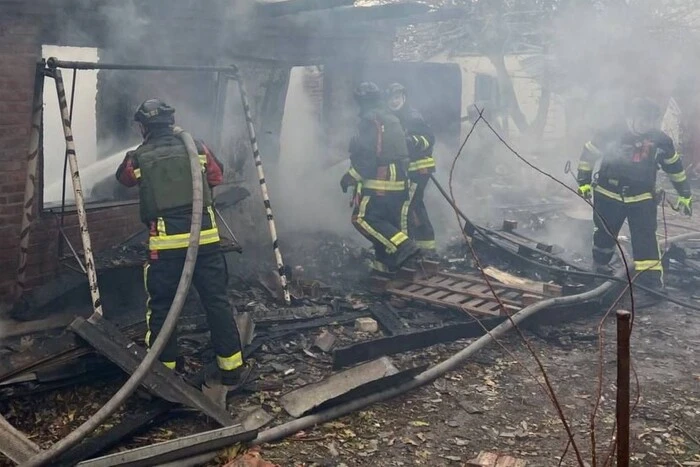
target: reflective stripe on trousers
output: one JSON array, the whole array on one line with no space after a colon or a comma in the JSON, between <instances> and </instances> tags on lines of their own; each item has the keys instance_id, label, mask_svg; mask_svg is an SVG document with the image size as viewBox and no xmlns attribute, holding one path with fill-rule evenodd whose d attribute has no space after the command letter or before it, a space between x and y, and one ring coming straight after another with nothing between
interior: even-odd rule
<instances>
[{"instance_id":1,"label":"reflective stripe on trousers","mask_svg":"<svg viewBox=\"0 0 700 467\"><path fill-rule=\"evenodd\" d=\"M392 254L396 252L399 245L408 240L408 236L404 232L399 232L390 239L382 235L376 230L365 220L366 210L372 196L364 195L361 200L358 212L355 221L359 227L384 246L388 254Z\"/></svg>"},{"instance_id":2,"label":"reflective stripe on trousers","mask_svg":"<svg viewBox=\"0 0 700 467\"><path fill-rule=\"evenodd\" d=\"M243 365L243 361L242 352L239 351L228 357L216 356L217 365L220 370L227 371L231 371L237 369Z\"/></svg>"}]
</instances>

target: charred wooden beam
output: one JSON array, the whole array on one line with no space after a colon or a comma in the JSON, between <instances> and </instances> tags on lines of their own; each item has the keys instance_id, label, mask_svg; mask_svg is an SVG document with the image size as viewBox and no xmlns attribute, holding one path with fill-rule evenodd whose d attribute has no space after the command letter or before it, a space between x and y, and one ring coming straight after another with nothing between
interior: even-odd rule
<instances>
[{"instance_id":1,"label":"charred wooden beam","mask_svg":"<svg viewBox=\"0 0 700 467\"><path fill-rule=\"evenodd\" d=\"M80 444L62 455L55 461L57 466L73 466L82 461L93 457L115 446L124 439L132 436L143 430L149 425L164 417L173 409L179 405L177 404L162 400L158 400L145 410L130 414L119 423L100 435L95 436L84 441Z\"/></svg>"},{"instance_id":2,"label":"charred wooden beam","mask_svg":"<svg viewBox=\"0 0 700 467\"><path fill-rule=\"evenodd\" d=\"M394 309L389 303L385 302L384 303L375 305L370 308L372 315L378 322L386 333L392 336L404 333L406 329L403 323Z\"/></svg>"},{"instance_id":3,"label":"charred wooden beam","mask_svg":"<svg viewBox=\"0 0 700 467\"><path fill-rule=\"evenodd\" d=\"M128 339L112 324L102 318L93 318L90 322L78 317L71 325L71 329L87 341L102 354L130 374L135 370L146 355L146 351ZM143 385L152 392L160 397L173 402L178 402L199 410L211 417L223 426L232 426L234 422L229 413L218 406L199 391L190 386L163 365L155 365L149 374L145 377Z\"/></svg>"},{"instance_id":4,"label":"charred wooden beam","mask_svg":"<svg viewBox=\"0 0 700 467\"><path fill-rule=\"evenodd\" d=\"M333 351L333 368L337 369L380 357L418 349L463 338L479 337L485 333L484 328L491 329L503 321L503 318L491 318L483 320L444 326L427 330L386 337L338 348Z\"/></svg>"}]
</instances>

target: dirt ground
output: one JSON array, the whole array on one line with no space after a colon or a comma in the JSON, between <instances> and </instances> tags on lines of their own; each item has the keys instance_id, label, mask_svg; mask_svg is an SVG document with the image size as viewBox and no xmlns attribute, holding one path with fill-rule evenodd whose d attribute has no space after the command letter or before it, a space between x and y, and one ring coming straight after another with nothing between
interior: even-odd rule
<instances>
[{"instance_id":1,"label":"dirt ground","mask_svg":"<svg viewBox=\"0 0 700 467\"><path fill-rule=\"evenodd\" d=\"M541 379L532 356L516 335L502 341L503 348L493 345L480 353L467 365L428 386L272 445L262 446L263 455L267 460L283 465L460 465L483 450L503 453L524 459L532 466L557 466L566 446L567 437L554 408L531 374ZM643 310L638 313L632 339L633 363L639 380L640 398L632 417L632 439L633 465L654 466L699 466L700 459L700 314L664 304L655 310ZM591 466L590 417L596 392L599 355L596 318L583 320L561 327L541 328L526 335L545 367L571 428L583 460ZM608 454L614 413L615 389L614 320L608 320L604 328L605 350L603 361L604 380L600 411L596 421L598 466ZM469 341L459 341L450 345L428 350L424 357L436 361L467 345ZM561 465L578 465L573 449L569 449Z\"/></svg>"}]
</instances>

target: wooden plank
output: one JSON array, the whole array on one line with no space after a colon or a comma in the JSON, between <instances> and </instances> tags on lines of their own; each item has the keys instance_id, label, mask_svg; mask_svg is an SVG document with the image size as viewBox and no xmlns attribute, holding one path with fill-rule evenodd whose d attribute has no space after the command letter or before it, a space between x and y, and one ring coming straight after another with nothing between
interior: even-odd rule
<instances>
[{"instance_id":1,"label":"wooden plank","mask_svg":"<svg viewBox=\"0 0 700 467\"><path fill-rule=\"evenodd\" d=\"M543 283L534 281L515 276L499 269L490 266L483 269L484 273L502 283L507 285L516 287L523 291L536 294L543 295L544 293Z\"/></svg>"},{"instance_id":2,"label":"wooden plank","mask_svg":"<svg viewBox=\"0 0 700 467\"><path fill-rule=\"evenodd\" d=\"M478 321L442 326L426 330L401 334L396 336L386 337L350 345L345 347L337 348L333 351L333 368L337 370L343 367L374 359L386 355L391 355L427 347L437 344L452 341L463 338L480 337L485 333L484 328L491 329L503 321L503 318L490 318L482 320L480 325Z\"/></svg>"},{"instance_id":3,"label":"wooden plank","mask_svg":"<svg viewBox=\"0 0 700 467\"><path fill-rule=\"evenodd\" d=\"M63 454L57 459L53 461L55 465L63 467L73 466L82 461L93 457L115 446L122 440L136 434L158 419L162 418L178 405L164 400L156 401L144 411L129 414L117 424L102 434L90 438Z\"/></svg>"},{"instance_id":4,"label":"wooden plank","mask_svg":"<svg viewBox=\"0 0 700 467\"><path fill-rule=\"evenodd\" d=\"M6 356L0 360L0 384L16 376L29 371L38 371L44 367L69 362L94 351L72 333L67 332L56 337L38 337L27 350ZM123 331L129 335L145 334L145 321L124 326Z\"/></svg>"},{"instance_id":5,"label":"wooden plank","mask_svg":"<svg viewBox=\"0 0 700 467\"><path fill-rule=\"evenodd\" d=\"M463 290L458 287L454 286L433 285L433 287L437 288L441 290L449 291L454 293L464 295L468 295L477 298L482 298L488 300L495 300L495 298L488 288L488 286L486 286L489 291L488 294L484 293L481 291L475 291L473 290L475 286L473 286L466 290ZM499 293L499 297L504 304L507 303L515 306L519 306L522 304L517 301L502 297L501 297ZM426 284L426 281L416 281L416 284Z\"/></svg>"},{"instance_id":6,"label":"wooden plank","mask_svg":"<svg viewBox=\"0 0 700 467\"><path fill-rule=\"evenodd\" d=\"M0 451L11 460L16 463L23 463L35 455L39 453L40 450L38 446L26 437L23 433L18 430L3 417L0 414Z\"/></svg>"},{"instance_id":7,"label":"wooden plank","mask_svg":"<svg viewBox=\"0 0 700 467\"><path fill-rule=\"evenodd\" d=\"M408 299L443 307L447 307L463 311L467 311L478 314L485 314L491 316L497 316L501 313L486 312L482 309L478 309L467 305L461 305L453 306L440 300L420 295L402 292L403 291L394 290L390 289L389 291L394 295Z\"/></svg>"},{"instance_id":8,"label":"wooden plank","mask_svg":"<svg viewBox=\"0 0 700 467\"><path fill-rule=\"evenodd\" d=\"M93 317L91 323L79 317L71 324L70 328L87 341L101 353L128 373L132 374L146 355L146 351L122 335L116 327L104 319ZM178 402L201 411L215 420L223 426L233 425L234 421L228 412L219 407L199 391L190 386L163 365L156 364L145 378L142 384L155 394L172 402Z\"/></svg>"}]
</instances>

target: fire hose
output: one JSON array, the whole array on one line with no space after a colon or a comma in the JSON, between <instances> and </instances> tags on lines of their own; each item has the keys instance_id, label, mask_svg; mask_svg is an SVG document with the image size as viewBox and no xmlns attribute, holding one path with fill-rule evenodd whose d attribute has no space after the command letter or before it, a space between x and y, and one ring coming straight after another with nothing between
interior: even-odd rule
<instances>
[{"instance_id":1,"label":"fire hose","mask_svg":"<svg viewBox=\"0 0 700 467\"><path fill-rule=\"evenodd\" d=\"M343 404L260 432L251 443L255 445L276 441L300 431L364 408L372 404L392 398L411 390L429 383L464 364L469 358L488 344L502 336L518 324L547 308L558 306L569 306L583 303L587 301L599 298L612 289L618 280L626 282L624 278L626 272L622 268L609 280L592 290L580 294L547 299L529 306L514 314L508 319L466 347L449 358L421 373L412 379L399 385ZM700 238L700 233L690 233L674 237L669 240L678 241L694 238Z\"/></svg>"},{"instance_id":2,"label":"fire hose","mask_svg":"<svg viewBox=\"0 0 700 467\"><path fill-rule=\"evenodd\" d=\"M193 198L190 231L190 235L183 268L174 299L161 330L146 356L123 386L116 392L112 398L87 420L70 434L53 445L48 449L40 452L21 465L28 467L36 467L46 465L58 456L80 442L102 424L111 414L115 412L138 387L154 365L171 336L175 328L189 290L198 253L203 207L203 189L201 171L197 149L191 136L187 132L182 132L177 135L182 139L189 155L193 189ZM60 79L60 71L56 70L58 74L56 78ZM80 197L76 192L76 201Z\"/></svg>"}]
</instances>

